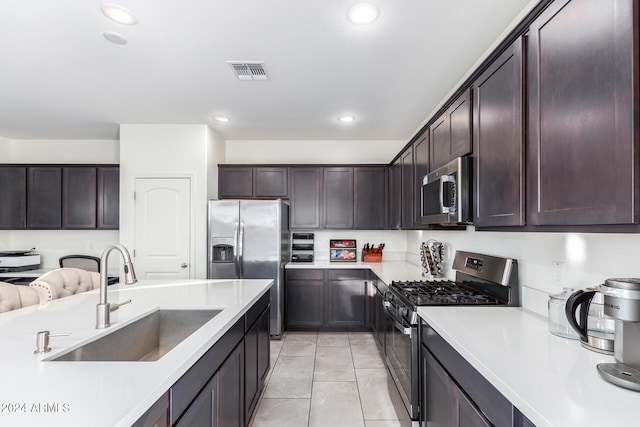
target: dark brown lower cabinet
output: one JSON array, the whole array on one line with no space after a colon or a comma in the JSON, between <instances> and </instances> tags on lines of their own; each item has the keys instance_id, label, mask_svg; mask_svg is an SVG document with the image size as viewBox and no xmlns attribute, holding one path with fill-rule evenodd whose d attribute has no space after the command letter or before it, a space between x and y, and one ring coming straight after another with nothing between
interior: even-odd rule
<instances>
[{"instance_id":1,"label":"dark brown lower cabinet","mask_svg":"<svg viewBox=\"0 0 640 427\"><path fill-rule=\"evenodd\" d=\"M260 393L264 384L265 377L268 372L270 359L269 307L266 308L260 316L245 334L244 342L245 348L245 374L244 378L245 388L245 400L244 404L245 412L244 416L247 423L256 407Z\"/></svg>"},{"instance_id":2,"label":"dark brown lower cabinet","mask_svg":"<svg viewBox=\"0 0 640 427\"><path fill-rule=\"evenodd\" d=\"M449 426L458 427L487 427L491 426L510 427L535 427L528 419L454 349L430 327L422 321L419 328L421 340L420 353L420 420L422 426L431 427Z\"/></svg>"},{"instance_id":3,"label":"dark brown lower cabinet","mask_svg":"<svg viewBox=\"0 0 640 427\"><path fill-rule=\"evenodd\" d=\"M367 330L366 315L368 270L342 269L338 270L304 269L297 270L289 269L286 274L285 305L285 328L291 330Z\"/></svg>"},{"instance_id":4,"label":"dark brown lower cabinet","mask_svg":"<svg viewBox=\"0 0 640 427\"><path fill-rule=\"evenodd\" d=\"M217 427L244 427L244 347L241 342L228 357L214 377L216 384L216 390L213 401L214 406L213 411L213 421L212 426Z\"/></svg>"}]
</instances>

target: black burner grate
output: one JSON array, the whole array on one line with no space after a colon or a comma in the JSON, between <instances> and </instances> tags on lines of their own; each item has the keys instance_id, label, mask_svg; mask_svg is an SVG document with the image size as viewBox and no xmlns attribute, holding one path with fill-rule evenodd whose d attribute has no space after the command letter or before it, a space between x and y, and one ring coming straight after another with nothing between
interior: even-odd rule
<instances>
[{"instance_id":1,"label":"black burner grate","mask_svg":"<svg viewBox=\"0 0 640 427\"><path fill-rule=\"evenodd\" d=\"M391 287L396 292L408 300L407 301L416 306L425 305L494 305L503 304L497 298L461 285L451 281L393 281Z\"/></svg>"}]
</instances>

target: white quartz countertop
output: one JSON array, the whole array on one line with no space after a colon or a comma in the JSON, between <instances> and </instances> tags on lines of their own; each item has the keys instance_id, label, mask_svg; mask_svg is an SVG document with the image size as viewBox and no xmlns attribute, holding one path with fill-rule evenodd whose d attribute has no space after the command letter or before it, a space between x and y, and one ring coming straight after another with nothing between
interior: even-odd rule
<instances>
[{"instance_id":1,"label":"white quartz countertop","mask_svg":"<svg viewBox=\"0 0 640 427\"><path fill-rule=\"evenodd\" d=\"M422 270L419 266L403 261L385 261L377 263L367 263L359 261L355 262L342 262L316 261L311 263L288 263L285 268L288 269L368 269L375 273L377 276L387 284L389 284L394 280L418 280L422 279Z\"/></svg>"},{"instance_id":2,"label":"white quartz countertop","mask_svg":"<svg viewBox=\"0 0 640 427\"><path fill-rule=\"evenodd\" d=\"M626 426L639 425L638 406L640 402L640 393L621 388L604 381L596 371L597 363L614 363L614 357L600 354L583 348L578 341L561 338L549 333L547 319L523 308L483 307L420 307L418 313L423 319L538 427L595 426Z\"/></svg>"},{"instance_id":3,"label":"white quartz countertop","mask_svg":"<svg viewBox=\"0 0 640 427\"><path fill-rule=\"evenodd\" d=\"M101 330L95 329L95 309L99 296L96 290L56 300L42 306L34 306L0 314L0 364L2 371L0 382L0 426L130 426L178 380L272 285L273 280L195 280L178 282L143 281L131 286L117 285L109 286L108 299L112 304L132 298L132 302L111 313L112 327ZM159 308L223 309L220 313L159 360L151 362L61 362L46 361L122 326ZM34 355L36 333L42 330L54 332L72 332L69 336L51 338L50 344L52 351L43 356Z\"/></svg>"}]
</instances>

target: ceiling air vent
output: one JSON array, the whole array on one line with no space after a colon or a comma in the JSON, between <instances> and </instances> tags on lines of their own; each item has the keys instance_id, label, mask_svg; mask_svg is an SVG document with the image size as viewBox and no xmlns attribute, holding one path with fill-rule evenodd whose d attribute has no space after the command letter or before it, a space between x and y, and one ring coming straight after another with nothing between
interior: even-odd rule
<instances>
[{"instance_id":1,"label":"ceiling air vent","mask_svg":"<svg viewBox=\"0 0 640 427\"><path fill-rule=\"evenodd\" d=\"M266 71L263 61L228 61L228 63L232 68L235 74L239 80L269 80Z\"/></svg>"}]
</instances>

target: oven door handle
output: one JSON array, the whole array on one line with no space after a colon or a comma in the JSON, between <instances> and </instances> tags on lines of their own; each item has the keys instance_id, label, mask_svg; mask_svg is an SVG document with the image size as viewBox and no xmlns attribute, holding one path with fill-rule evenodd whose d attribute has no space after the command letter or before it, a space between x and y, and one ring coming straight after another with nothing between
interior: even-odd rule
<instances>
[{"instance_id":1,"label":"oven door handle","mask_svg":"<svg viewBox=\"0 0 640 427\"><path fill-rule=\"evenodd\" d=\"M410 326L406 327L396 320L386 307L385 306L385 310L387 314L387 318L392 322L393 326L397 329L404 335L411 337L412 333L412 329Z\"/></svg>"}]
</instances>

